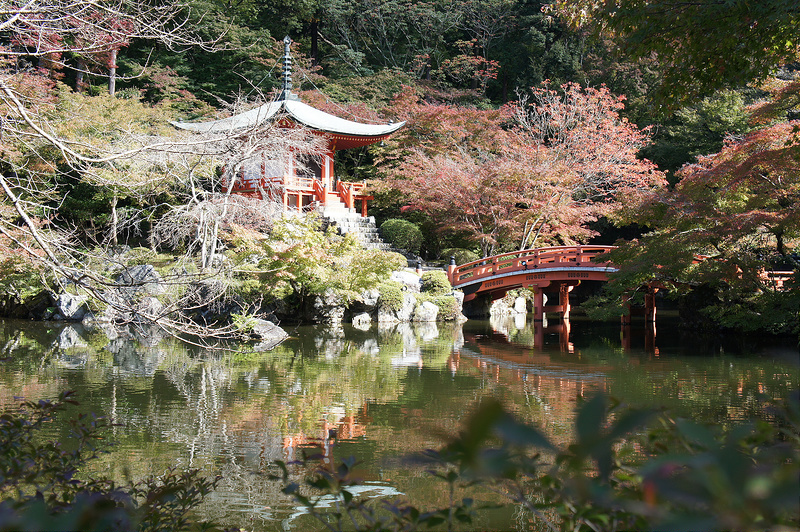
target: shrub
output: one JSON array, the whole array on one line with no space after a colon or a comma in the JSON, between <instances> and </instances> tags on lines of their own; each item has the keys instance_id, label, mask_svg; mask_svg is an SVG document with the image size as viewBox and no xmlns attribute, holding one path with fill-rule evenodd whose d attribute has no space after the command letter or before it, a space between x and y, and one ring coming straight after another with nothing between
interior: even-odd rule
<instances>
[{"instance_id":1,"label":"shrub","mask_svg":"<svg viewBox=\"0 0 800 532\"><path fill-rule=\"evenodd\" d=\"M382 223L380 227L382 238L396 248L404 250L414 254L418 254L420 250L423 239L422 233L416 225L408 221L400 219L388 219Z\"/></svg>"},{"instance_id":2,"label":"shrub","mask_svg":"<svg viewBox=\"0 0 800 532\"><path fill-rule=\"evenodd\" d=\"M379 302L380 306L396 311L402 309L404 297L401 285L396 282L391 281L382 283L378 286L379 294Z\"/></svg>"},{"instance_id":3,"label":"shrub","mask_svg":"<svg viewBox=\"0 0 800 532\"><path fill-rule=\"evenodd\" d=\"M449 506L427 510L410 503L374 505L356 495L352 473L355 461L349 458L336 468L320 467L302 483L290 478L286 464L278 461L286 492L323 524L349 522L366 516L373 530L422 530L437 526L451 530L472 525L482 509L471 497L455 498L456 490L478 487L508 496L507 506L523 513L531 530L698 530L797 529L800 518L798 478L800 471L800 402L797 398L766 405L779 422L771 424L761 421L720 426L706 426L670 415L630 408L602 395L591 396L577 407L571 441L565 444L551 441L538 427L521 422L496 399L483 399L467 419L465 428L440 450L426 450L421 455L431 475L443 481L442 491L449 494ZM343 502L333 510L316 503L321 492Z\"/></svg>"},{"instance_id":4,"label":"shrub","mask_svg":"<svg viewBox=\"0 0 800 532\"><path fill-rule=\"evenodd\" d=\"M455 257L456 264L460 265L475 261L480 259L479 253L463 248L448 248L441 251L440 258L449 263L451 257Z\"/></svg>"},{"instance_id":5,"label":"shrub","mask_svg":"<svg viewBox=\"0 0 800 532\"><path fill-rule=\"evenodd\" d=\"M446 295L452 293L452 287L445 272L441 270L432 270L423 273L421 291L433 295Z\"/></svg>"},{"instance_id":6,"label":"shrub","mask_svg":"<svg viewBox=\"0 0 800 532\"><path fill-rule=\"evenodd\" d=\"M347 267L342 269L337 279L336 288L351 291L358 293L377 286L381 280L388 278L392 273L406 266L407 262L406 258L398 253L375 250L357 250L352 257Z\"/></svg>"}]
</instances>

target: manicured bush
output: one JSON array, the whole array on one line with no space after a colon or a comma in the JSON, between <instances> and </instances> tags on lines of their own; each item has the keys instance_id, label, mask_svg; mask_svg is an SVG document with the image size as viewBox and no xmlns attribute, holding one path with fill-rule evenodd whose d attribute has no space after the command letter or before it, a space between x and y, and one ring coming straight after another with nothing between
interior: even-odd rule
<instances>
[{"instance_id":1,"label":"manicured bush","mask_svg":"<svg viewBox=\"0 0 800 532\"><path fill-rule=\"evenodd\" d=\"M382 283L378 286L379 296L379 302L380 306L396 311L402 309L404 297L401 285L396 282L391 281Z\"/></svg>"},{"instance_id":2,"label":"manicured bush","mask_svg":"<svg viewBox=\"0 0 800 532\"><path fill-rule=\"evenodd\" d=\"M382 238L393 246L394 248L404 250L414 254L418 254L420 250L423 239L422 233L416 225L408 221L400 219L388 219L381 224L380 229Z\"/></svg>"},{"instance_id":3,"label":"manicured bush","mask_svg":"<svg viewBox=\"0 0 800 532\"><path fill-rule=\"evenodd\" d=\"M444 295L452 293L452 287L445 272L441 270L430 270L432 271L427 271L422 274L422 282L421 291L433 295Z\"/></svg>"}]
</instances>

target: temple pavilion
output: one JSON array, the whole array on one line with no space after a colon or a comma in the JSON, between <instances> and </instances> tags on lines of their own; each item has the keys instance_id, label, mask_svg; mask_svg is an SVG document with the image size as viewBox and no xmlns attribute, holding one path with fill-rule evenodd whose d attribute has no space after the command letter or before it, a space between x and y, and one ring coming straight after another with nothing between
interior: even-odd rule
<instances>
[{"instance_id":1,"label":"temple pavilion","mask_svg":"<svg viewBox=\"0 0 800 532\"><path fill-rule=\"evenodd\" d=\"M219 120L196 123L173 123L176 127L194 132L228 134L253 128L266 121L278 119L287 127L299 124L324 137L326 148L319 158L306 158L300 165L291 152L280 161L262 159L255 165L243 166L241 173L234 182L233 192L261 198L269 197L282 201L285 209L305 210L322 207L345 206L351 213L359 207L361 216L367 217L367 201L374 198L364 193L364 183L342 181L337 178L334 167L334 156L337 151L369 145L383 140L402 127L405 123L369 124L343 119L305 104L292 91L290 44L292 40L287 36L284 40L285 47L282 90L277 100L240 114Z\"/></svg>"}]
</instances>

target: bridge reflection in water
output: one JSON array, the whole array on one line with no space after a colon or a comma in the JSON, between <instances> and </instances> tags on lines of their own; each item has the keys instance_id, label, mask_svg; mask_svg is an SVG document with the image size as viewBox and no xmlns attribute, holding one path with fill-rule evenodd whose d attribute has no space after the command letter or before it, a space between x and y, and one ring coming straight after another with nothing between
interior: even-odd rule
<instances>
[{"instance_id":1,"label":"bridge reflection in water","mask_svg":"<svg viewBox=\"0 0 800 532\"><path fill-rule=\"evenodd\" d=\"M494 330L507 337L512 337L512 331L531 331L533 343L528 346L535 351L551 351L557 348L562 353L575 354L575 348L571 340L572 322L568 319L549 320L545 317L542 321L534 320L528 323L526 314L518 314L511 316L491 316L490 322ZM623 352L642 349L647 353L658 356L660 352L656 344L656 323L651 321L636 325L632 325L629 319L621 322L620 333L620 341ZM559 338L558 343L554 342L555 337Z\"/></svg>"}]
</instances>

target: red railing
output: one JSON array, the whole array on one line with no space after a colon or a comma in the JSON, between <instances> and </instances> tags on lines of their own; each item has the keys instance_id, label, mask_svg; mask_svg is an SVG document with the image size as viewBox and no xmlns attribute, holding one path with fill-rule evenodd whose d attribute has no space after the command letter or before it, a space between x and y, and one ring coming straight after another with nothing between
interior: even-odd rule
<instances>
[{"instance_id":1,"label":"red railing","mask_svg":"<svg viewBox=\"0 0 800 532\"><path fill-rule=\"evenodd\" d=\"M795 276L793 271L765 271L760 274L761 279L771 286L775 290L780 290L789 289L784 285Z\"/></svg>"},{"instance_id":2,"label":"red railing","mask_svg":"<svg viewBox=\"0 0 800 532\"><path fill-rule=\"evenodd\" d=\"M315 190L315 179L311 178L294 176L292 177L284 177L286 178L279 177L271 179L274 185L281 185L289 192L299 191L306 192Z\"/></svg>"},{"instance_id":3,"label":"red railing","mask_svg":"<svg viewBox=\"0 0 800 532\"><path fill-rule=\"evenodd\" d=\"M570 246L549 247L525 250L498 255L475 261L449 269L450 282L455 287L465 283L472 282L504 273L547 268L574 267L608 267L610 262L592 262L592 259L611 250L613 246L576 245Z\"/></svg>"},{"instance_id":4,"label":"red railing","mask_svg":"<svg viewBox=\"0 0 800 532\"><path fill-rule=\"evenodd\" d=\"M539 248L507 253L481 259L462 265L448 268L448 274L451 284L455 287L497 275L519 271L532 271L550 268L575 267L595 267L599 268L614 267L609 261L593 261L593 259L611 250L614 246L575 245ZM760 275L762 280L776 290L788 290L786 283L795 276L793 271L763 271ZM706 257L698 256L698 262Z\"/></svg>"},{"instance_id":5,"label":"red railing","mask_svg":"<svg viewBox=\"0 0 800 532\"><path fill-rule=\"evenodd\" d=\"M327 194L326 190L321 181L314 179L312 183L314 194L317 200L324 206L327 202Z\"/></svg>"}]
</instances>

